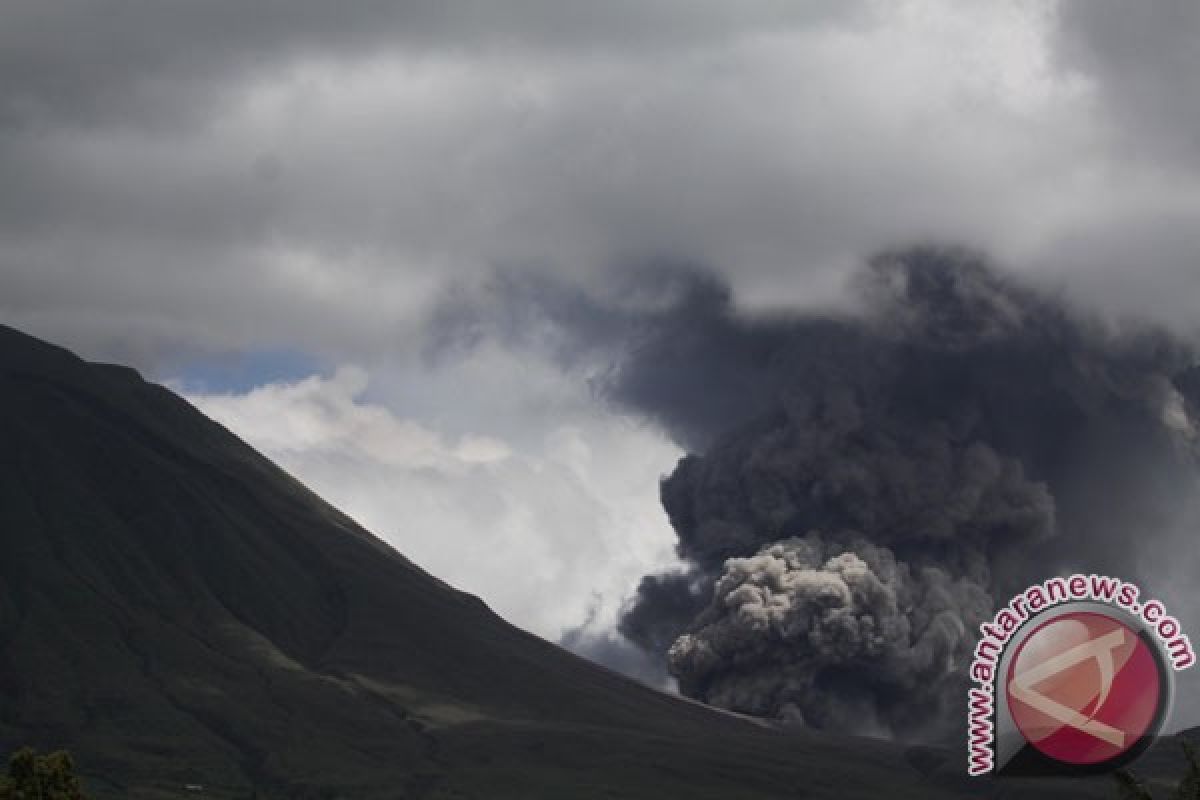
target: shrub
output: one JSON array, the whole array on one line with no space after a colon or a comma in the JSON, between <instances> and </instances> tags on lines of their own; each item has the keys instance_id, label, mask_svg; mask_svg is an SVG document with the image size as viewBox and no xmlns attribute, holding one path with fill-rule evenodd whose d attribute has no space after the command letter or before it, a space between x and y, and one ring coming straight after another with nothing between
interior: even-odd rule
<instances>
[{"instance_id":1,"label":"shrub","mask_svg":"<svg viewBox=\"0 0 1200 800\"><path fill-rule=\"evenodd\" d=\"M33 749L26 747L15 752L10 759L7 777L0 778L0 800L86 800L79 781L75 775L73 762L67 751L58 751L42 756L38 755Z\"/></svg>"}]
</instances>

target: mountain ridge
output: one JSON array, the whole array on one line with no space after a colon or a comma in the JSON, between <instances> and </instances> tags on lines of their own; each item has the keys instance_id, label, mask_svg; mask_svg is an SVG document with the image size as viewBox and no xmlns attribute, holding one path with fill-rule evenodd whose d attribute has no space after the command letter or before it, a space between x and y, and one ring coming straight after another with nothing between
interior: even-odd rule
<instances>
[{"instance_id":1,"label":"mountain ridge","mask_svg":"<svg viewBox=\"0 0 1200 800\"><path fill-rule=\"evenodd\" d=\"M990 782L967 782L950 751L779 729L658 692L589 662L503 621L479 600L426 573L180 397L126 367L91 364L60 348L0 325L0 684L0 746L69 747L97 797L195 797L182 787L199 784L212 797L482 798L591 797L878 797L961 797L992 793ZM1099 784L1090 784L1042 796L1096 797Z\"/></svg>"}]
</instances>

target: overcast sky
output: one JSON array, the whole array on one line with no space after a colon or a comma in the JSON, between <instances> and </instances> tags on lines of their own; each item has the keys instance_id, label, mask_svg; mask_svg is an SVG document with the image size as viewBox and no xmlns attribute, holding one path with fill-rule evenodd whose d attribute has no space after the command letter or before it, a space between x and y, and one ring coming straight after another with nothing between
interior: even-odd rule
<instances>
[{"instance_id":1,"label":"overcast sky","mask_svg":"<svg viewBox=\"0 0 1200 800\"><path fill-rule=\"evenodd\" d=\"M601 292L613 272L664 261L701 265L725 276L744 307L812 307L839 303L847 270L881 247L931 239L980 247L1011 269L1108 314L1149 316L1190 334L1200 316L1200 7L1191 2L911 2L440 0L421 2L7 0L0 9L0 320L97 358L128 362L178 389L433 573L480 595L512 621L552 638L588 619L601 632L640 575L670 562L673 538L657 502L657 476L670 470L681 449L650 423L620 415L589 390L594 364L568 364L537 329L430 356L430 324L455 294L485 287L498 275L547 275Z\"/></svg>"}]
</instances>

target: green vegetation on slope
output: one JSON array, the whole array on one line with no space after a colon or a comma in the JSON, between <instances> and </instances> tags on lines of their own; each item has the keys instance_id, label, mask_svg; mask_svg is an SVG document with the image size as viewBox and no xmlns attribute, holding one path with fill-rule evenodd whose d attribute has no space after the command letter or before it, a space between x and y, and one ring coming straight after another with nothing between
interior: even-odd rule
<instances>
[{"instance_id":1,"label":"green vegetation on slope","mask_svg":"<svg viewBox=\"0 0 1200 800\"><path fill-rule=\"evenodd\" d=\"M40 756L30 747L18 749L10 758L7 777L0 777L0 800L87 800L75 774L73 761L66 751L58 751Z\"/></svg>"}]
</instances>

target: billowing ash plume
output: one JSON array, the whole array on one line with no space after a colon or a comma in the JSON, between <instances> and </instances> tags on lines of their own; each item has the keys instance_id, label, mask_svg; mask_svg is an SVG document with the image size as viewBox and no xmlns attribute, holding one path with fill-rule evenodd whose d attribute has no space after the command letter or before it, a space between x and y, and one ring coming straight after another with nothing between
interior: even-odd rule
<instances>
[{"instance_id":1,"label":"billowing ash plume","mask_svg":"<svg viewBox=\"0 0 1200 800\"><path fill-rule=\"evenodd\" d=\"M957 688L979 624L998 598L1054 572L1076 568L1137 577L1136 544L1171 525L1169 518L1195 488L1192 406L1178 390L1193 359L1189 349L1162 332L1143 328L1119 333L1069 311L1059 301L1007 281L970 252L918 249L882 255L857 280L867 312L856 318L746 320L725 304L657 319L613 379L612 395L660 421L693 450L662 483L662 502L679 537L678 553L694 570L689 579L648 577L627 612L621 630L648 649L667 647L670 668L684 693L718 706L832 729L914 736L935 735L962 696ZM714 406L740 410L713 424L697 425ZM745 382L726 380L737 368L750 374Z\"/></svg>"},{"instance_id":2,"label":"billowing ash plume","mask_svg":"<svg viewBox=\"0 0 1200 800\"><path fill-rule=\"evenodd\" d=\"M811 724L818 727L889 733L896 723L919 728L937 716L954 669L966 659L973 644L972 629L985 618L991 599L983 587L967 578L954 579L936 566L915 569L898 561L888 549L859 538L825 540L816 533L767 545L756 556L729 559L714 590L711 604L670 647L669 664L683 692L719 706ZM905 698L896 708L879 709L880 694ZM830 693L838 697L836 704L824 700Z\"/></svg>"},{"instance_id":3,"label":"billowing ash plume","mask_svg":"<svg viewBox=\"0 0 1200 800\"><path fill-rule=\"evenodd\" d=\"M1197 488L1195 427L1200 384L1192 350L1165 332L1145 326L1113 328L998 273L972 252L919 247L880 255L857 276L861 313L838 316L750 317L735 310L728 290L711 277L680 269L655 272L651 302L619 293L605 302L557 287L525 287L510 308L554 309L561 337L554 345L569 359L610 352L621 335L619 360L597 383L610 399L657 422L689 452L662 482L661 500L676 534L685 570L643 578L619 625L625 638L662 657L688 696L736 711L790 720L818 728L923 738L960 719L962 675L981 618L1023 586L1067 570L1097 571L1142 581L1151 567L1146 544L1179 528L1179 518Z\"/></svg>"}]
</instances>

